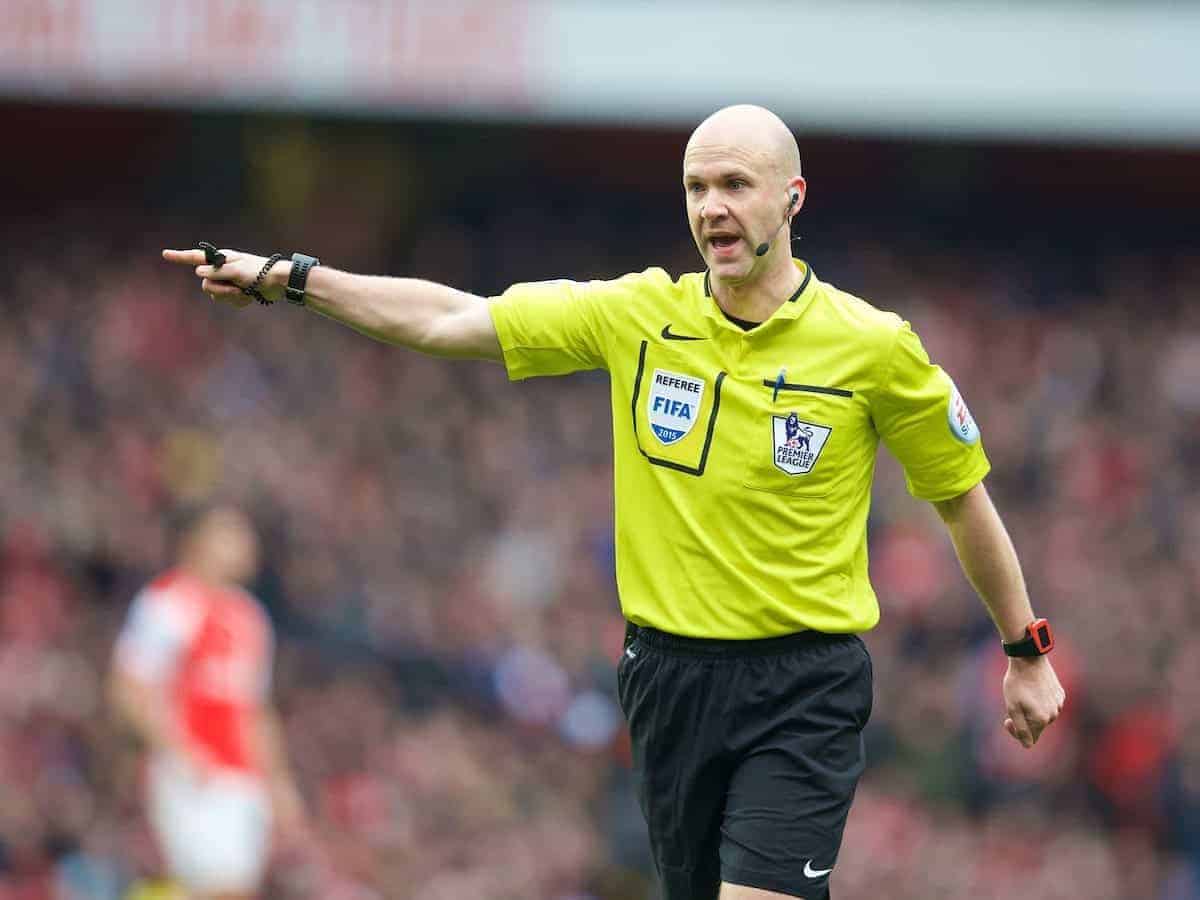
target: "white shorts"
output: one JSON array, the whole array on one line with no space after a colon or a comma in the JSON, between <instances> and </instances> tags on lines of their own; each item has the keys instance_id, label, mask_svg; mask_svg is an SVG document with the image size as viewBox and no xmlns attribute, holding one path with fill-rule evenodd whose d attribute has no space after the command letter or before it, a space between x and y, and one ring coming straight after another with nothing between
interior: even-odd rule
<instances>
[{"instance_id":1,"label":"white shorts","mask_svg":"<svg viewBox=\"0 0 1200 900\"><path fill-rule=\"evenodd\" d=\"M199 780L187 765L174 758L161 756L151 759L148 774L148 813L171 876L191 891L203 893L252 893L258 889L266 866L271 828L270 803L266 786L260 778L233 771L216 771Z\"/></svg>"}]
</instances>

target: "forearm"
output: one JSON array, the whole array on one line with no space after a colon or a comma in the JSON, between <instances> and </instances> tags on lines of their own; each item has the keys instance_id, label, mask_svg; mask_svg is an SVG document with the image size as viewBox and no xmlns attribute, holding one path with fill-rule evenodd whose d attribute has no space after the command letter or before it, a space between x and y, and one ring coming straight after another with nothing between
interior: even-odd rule
<instances>
[{"instance_id":1,"label":"forearm","mask_svg":"<svg viewBox=\"0 0 1200 900\"><path fill-rule=\"evenodd\" d=\"M1016 553L1008 534L983 485L979 484L961 497L934 504L947 526L964 572L986 605L1004 640L1011 642L1023 638L1026 627L1034 618ZM1066 696L1046 655L1023 658L1010 658L1003 684L1005 707L1004 729L1026 748L1033 747L1046 727L1059 716Z\"/></svg>"},{"instance_id":2,"label":"forearm","mask_svg":"<svg viewBox=\"0 0 1200 900\"><path fill-rule=\"evenodd\" d=\"M309 272L306 288L306 305L314 311L343 323L377 340L434 355L452 357L500 359L499 345L488 326L485 298L433 282L418 279L360 275L318 265ZM281 289L286 284L292 263L279 263L272 271L272 276Z\"/></svg>"},{"instance_id":3,"label":"forearm","mask_svg":"<svg viewBox=\"0 0 1200 900\"><path fill-rule=\"evenodd\" d=\"M257 736L260 758L267 781L274 815L283 834L296 837L305 820L304 804L287 758L282 723L274 708L266 708L257 717Z\"/></svg>"},{"instance_id":4,"label":"forearm","mask_svg":"<svg viewBox=\"0 0 1200 900\"><path fill-rule=\"evenodd\" d=\"M284 744L282 725L277 713L272 710L265 710L257 716L257 737L259 754L263 769L271 783L277 787L290 789L294 783Z\"/></svg>"},{"instance_id":5,"label":"forearm","mask_svg":"<svg viewBox=\"0 0 1200 900\"><path fill-rule=\"evenodd\" d=\"M319 265L309 271L304 288L306 305L375 339L439 356L500 361L503 355L487 299L434 282L416 279L358 275ZM269 259L233 249L219 251L224 260L208 259L209 250L163 250L163 258L171 263L194 266L195 274L202 279L202 289L212 298L241 308L252 302L251 294L269 303L283 300L293 264L288 260L276 261L265 276L261 274Z\"/></svg>"},{"instance_id":6,"label":"forearm","mask_svg":"<svg viewBox=\"0 0 1200 900\"><path fill-rule=\"evenodd\" d=\"M1024 636L1024 630L1034 617L1016 551L999 515L981 482L959 498L934 504L947 527L963 572L984 603L1004 640L1015 641Z\"/></svg>"}]
</instances>

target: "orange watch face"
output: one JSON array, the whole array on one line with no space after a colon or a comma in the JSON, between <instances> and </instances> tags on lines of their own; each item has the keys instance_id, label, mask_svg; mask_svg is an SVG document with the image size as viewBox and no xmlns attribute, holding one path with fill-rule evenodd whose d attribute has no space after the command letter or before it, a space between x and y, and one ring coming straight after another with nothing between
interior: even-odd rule
<instances>
[{"instance_id":1,"label":"orange watch face","mask_svg":"<svg viewBox=\"0 0 1200 900\"><path fill-rule=\"evenodd\" d=\"M1047 619L1039 618L1028 626L1028 632L1040 654L1046 654L1053 648L1054 644L1053 634Z\"/></svg>"}]
</instances>

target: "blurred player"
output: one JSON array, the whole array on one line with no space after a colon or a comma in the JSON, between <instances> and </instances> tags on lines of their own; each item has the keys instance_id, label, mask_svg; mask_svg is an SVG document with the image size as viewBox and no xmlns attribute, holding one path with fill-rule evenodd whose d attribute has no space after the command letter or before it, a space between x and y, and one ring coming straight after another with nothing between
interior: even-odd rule
<instances>
[{"instance_id":1,"label":"blurred player","mask_svg":"<svg viewBox=\"0 0 1200 900\"><path fill-rule=\"evenodd\" d=\"M149 749L147 812L172 876L197 900L235 900L254 897L264 874L273 821L284 835L294 835L301 822L301 806L285 760L277 718L268 700L273 644L270 622L253 597L240 586L255 573L258 565L258 538L246 515L233 507L214 507L197 516L181 535L177 565L154 580L136 596L116 645L111 691L115 705Z\"/></svg>"}]
</instances>

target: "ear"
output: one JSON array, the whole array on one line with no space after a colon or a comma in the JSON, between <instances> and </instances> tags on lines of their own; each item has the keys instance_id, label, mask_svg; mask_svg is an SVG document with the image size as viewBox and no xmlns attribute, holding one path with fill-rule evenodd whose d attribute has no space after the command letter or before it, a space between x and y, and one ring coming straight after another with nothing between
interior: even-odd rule
<instances>
[{"instance_id":1,"label":"ear","mask_svg":"<svg viewBox=\"0 0 1200 900\"><path fill-rule=\"evenodd\" d=\"M806 195L806 182L804 178L800 176L795 176L788 181L787 191L790 202L788 209L788 217L793 216L797 214L803 206Z\"/></svg>"}]
</instances>

